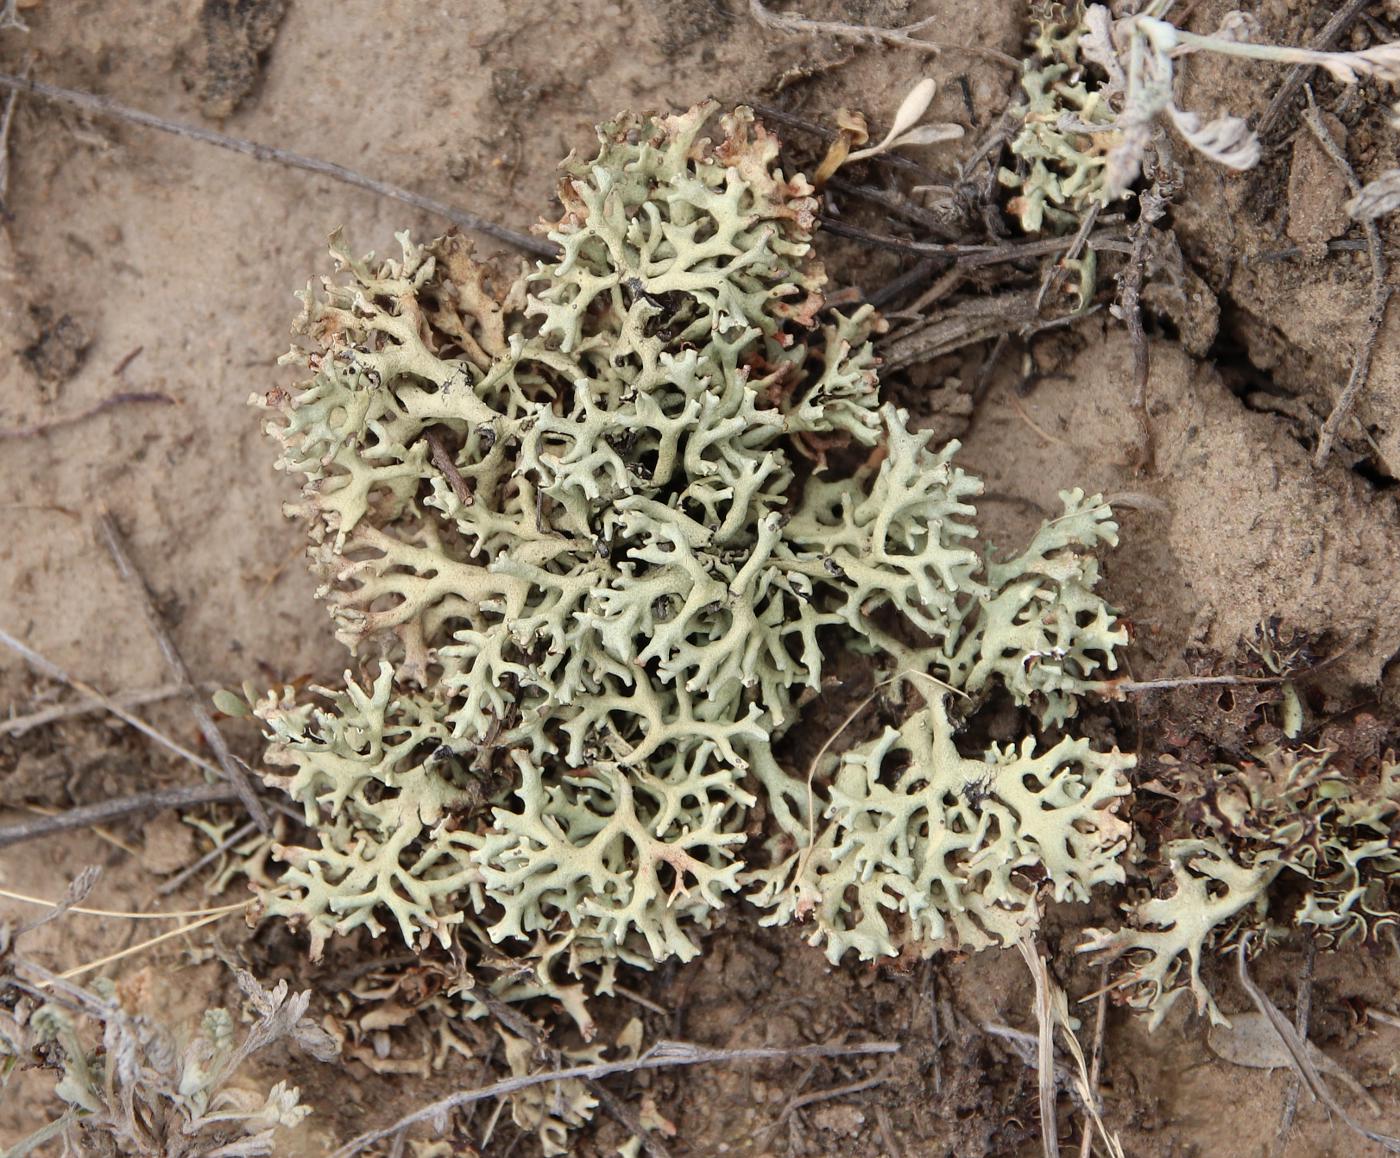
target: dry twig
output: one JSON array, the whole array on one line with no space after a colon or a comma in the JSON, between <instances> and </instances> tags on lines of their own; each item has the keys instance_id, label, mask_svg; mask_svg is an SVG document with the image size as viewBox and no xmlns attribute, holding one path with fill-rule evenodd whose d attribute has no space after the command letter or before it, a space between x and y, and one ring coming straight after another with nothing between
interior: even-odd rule
<instances>
[{"instance_id":1,"label":"dry twig","mask_svg":"<svg viewBox=\"0 0 1400 1158\"><path fill-rule=\"evenodd\" d=\"M109 513L103 508L94 519L99 534L122 577L134 590L152 633L169 668L186 693L190 710L202 734L216 758L224 776L233 786L239 798L260 830L265 833L271 829L271 820L264 805L257 795L243 768L234 758L224 738L209 713L186 665L157 610L149 586L130 558L121 535Z\"/></svg>"},{"instance_id":2,"label":"dry twig","mask_svg":"<svg viewBox=\"0 0 1400 1158\"><path fill-rule=\"evenodd\" d=\"M0 643L14 651L33 668L48 677L64 683L114 716L203 771L215 777L222 775L217 766L171 739L125 708L118 702L85 682L76 678L5 631L0 628Z\"/></svg>"},{"instance_id":3,"label":"dry twig","mask_svg":"<svg viewBox=\"0 0 1400 1158\"><path fill-rule=\"evenodd\" d=\"M1147 399L1150 371L1150 352L1143 324L1140 297L1144 285L1149 246L1156 221L1160 219L1165 210L1166 200L1152 189L1139 194L1140 217L1131 228L1131 255L1126 267L1118 275L1120 293L1112 312L1126 324L1132 346L1134 370L1131 406L1138 417L1140 431L1137 468L1143 473L1152 472L1155 455Z\"/></svg>"},{"instance_id":4,"label":"dry twig","mask_svg":"<svg viewBox=\"0 0 1400 1158\"><path fill-rule=\"evenodd\" d=\"M1261 140L1266 138L1288 104L1297 94L1305 81L1318 65L1312 64L1298 64L1291 67L1256 127L1256 134ZM1333 15L1307 47L1313 51L1325 51L1331 49L1362 13L1364 9L1372 0L1348 0Z\"/></svg>"},{"instance_id":5,"label":"dry twig","mask_svg":"<svg viewBox=\"0 0 1400 1158\"><path fill-rule=\"evenodd\" d=\"M1367 320L1367 329L1357 353L1346 385L1320 431L1313 461L1314 468L1321 469L1326 463L1342 424L1346 421L1369 378L1371 361L1393 289L1387 282L1387 269L1380 232L1375 219L1362 220L1372 269L1372 304ZM1360 196L1361 185L1344 153L1321 118L1310 91L1308 91L1308 108L1304 115L1304 122L1322 147L1340 170L1353 196Z\"/></svg>"},{"instance_id":6,"label":"dry twig","mask_svg":"<svg viewBox=\"0 0 1400 1158\"><path fill-rule=\"evenodd\" d=\"M1295 1015L1295 1027L1301 1039L1308 1040L1312 995L1312 989L1316 955L1316 941L1310 937L1307 941L1303 968L1299 982ZM1280 1142L1285 1145L1292 1128L1302 1085L1299 1075L1294 1072L1285 1099L1285 1103L1279 1129Z\"/></svg>"},{"instance_id":7,"label":"dry twig","mask_svg":"<svg viewBox=\"0 0 1400 1158\"><path fill-rule=\"evenodd\" d=\"M458 1092L421 1108L386 1127L364 1133L335 1151L330 1158L350 1158L372 1145L418 1124L442 1122L451 1111L469 1104L498 1097L538 1085L575 1079L600 1079L616 1074L706 1064L788 1060L803 1057L836 1057L885 1055L898 1052L900 1045L895 1042L867 1042L848 1045L818 1045L792 1048L766 1047L730 1049L700 1047L690 1043L662 1041L641 1056L632 1060L586 1064L565 1069L508 1078L484 1087Z\"/></svg>"},{"instance_id":8,"label":"dry twig","mask_svg":"<svg viewBox=\"0 0 1400 1158\"><path fill-rule=\"evenodd\" d=\"M1108 963L1101 965L1097 997L1094 1041L1092 1047L1088 1083L1090 1090L1097 1096L1102 1067L1106 1024L1107 995L1109 988L1107 983ZM1091 1158L1094 1132L1086 1127L1083 1132L1080 1151L1080 1158Z\"/></svg>"},{"instance_id":9,"label":"dry twig","mask_svg":"<svg viewBox=\"0 0 1400 1158\"><path fill-rule=\"evenodd\" d=\"M33 728L71 718L105 710L103 705L89 700L70 704L62 704L20 716L14 716L0 721L0 736L19 736ZM168 699L183 693L184 688L174 685L167 685L159 688L126 693L119 693L111 697L114 702L126 708L138 707Z\"/></svg>"},{"instance_id":10,"label":"dry twig","mask_svg":"<svg viewBox=\"0 0 1400 1158\"><path fill-rule=\"evenodd\" d=\"M828 145L840 135L837 131L826 125L785 109L754 99L749 99L745 103L763 118L765 122L784 126L814 135ZM897 153L885 153L871 159L872 163L902 169L925 178L935 179L936 175L911 158ZM839 185L831 188L841 189Z\"/></svg>"},{"instance_id":11,"label":"dry twig","mask_svg":"<svg viewBox=\"0 0 1400 1158\"><path fill-rule=\"evenodd\" d=\"M835 1087L816 1091L791 1098L784 1107L772 1128L779 1126L798 1110L815 1103L833 1100L862 1092L886 1083L890 1080L890 1074L883 1073Z\"/></svg>"},{"instance_id":12,"label":"dry twig","mask_svg":"<svg viewBox=\"0 0 1400 1158\"><path fill-rule=\"evenodd\" d=\"M942 1054L943 1039L938 1008L938 976L936 970L929 968L928 994L930 1003L930 1040L933 1052L933 1085L935 1094L941 1094L943 1085Z\"/></svg>"},{"instance_id":13,"label":"dry twig","mask_svg":"<svg viewBox=\"0 0 1400 1158\"><path fill-rule=\"evenodd\" d=\"M563 1058L561 1052L550 1045L544 1035L532 1021L495 995L484 985L473 986L472 994L484 1004L493 1017L508 1029L526 1041L557 1070L562 1064ZM639 1139L646 1152L654 1158L669 1158L669 1151L656 1135L644 1126L635 1111L594 1078L586 1078L583 1083L610 1115ZM401 1139L404 1135L401 1130L398 1135Z\"/></svg>"},{"instance_id":14,"label":"dry twig","mask_svg":"<svg viewBox=\"0 0 1400 1158\"><path fill-rule=\"evenodd\" d=\"M1038 1027L1037 1066L1042 1145L1046 1158L1059 1158L1058 1129L1055 1092L1054 1019L1050 996L1048 971L1035 946L1028 938L1017 940L1017 947L1031 972L1035 989L1034 1006Z\"/></svg>"},{"instance_id":15,"label":"dry twig","mask_svg":"<svg viewBox=\"0 0 1400 1158\"><path fill-rule=\"evenodd\" d=\"M774 13L760 0L750 0L750 12L755 21L767 28L790 33L821 36L863 43L903 47L931 53L956 52L995 62L1017 70L1022 66L1020 61L1003 52L979 46L954 45L917 39L913 35L934 23L937 17L929 17L898 28L889 28L836 21L813 20L799 15Z\"/></svg>"},{"instance_id":16,"label":"dry twig","mask_svg":"<svg viewBox=\"0 0 1400 1158\"><path fill-rule=\"evenodd\" d=\"M0 214L8 214L7 208L10 173L10 160L9 141L19 94L18 90L12 90L6 102L3 117L0 121Z\"/></svg>"},{"instance_id":17,"label":"dry twig","mask_svg":"<svg viewBox=\"0 0 1400 1158\"><path fill-rule=\"evenodd\" d=\"M1400 1153L1400 1139L1371 1130L1355 1122L1337 1100L1321 1077L1311 1056L1309 1044L1254 982L1248 971L1247 954L1251 934L1247 933L1240 940L1237 953L1238 977L1248 996L1277 1032L1292 1062L1295 1071L1316 1098L1356 1133L1383 1146L1388 1152Z\"/></svg>"},{"instance_id":18,"label":"dry twig","mask_svg":"<svg viewBox=\"0 0 1400 1158\"><path fill-rule=\"evenodd\" d=\"M255 822L249 821L237 828L221 841L217 842L213 848L160 886L156 891L157 896L167 896L176 891L197 873L235 845L257 831Z\"/></svg>"},{"instance_id":19,"label":"dry twig","mask_svg":"<svg viewBox=\"0 0 1400 1158\"><path fill-rule=\"evenodd\" d=\"M160 392L117 392L102 400L73 414L64 415L19 427L0 429L0 440L31 438L46 434L54 430L81 422L107 410L124 405L154 403L158 404L175 405L177 399Z\"/></svg>"},{"instance_id":20,"label":"dry twig","mask_svg":"<svg viewBox=\"0 0 1400 1158\"><path fill-rule=\"evenodd\" d=\"M0 72L0 87L26 92L100 116L104 116L194 140L266 161L318 174L409 205L442 218L465 230L488 236L535 256L552 258L559 252L553 243L521 233L417 193L364 175L341 165L229 135L202 127L164 119L93 94L46 84Z\"/></svg>"},{"instance_id":21,"label":"dry twig","mask_svg":"<svg viewBox=\"0 0 1400 1158\"><path fill-rule=\"evenodd\" d=\"M0 827L0 848L39 838L63 831L102 824L122 817L165 809L236 800L238 796L232 785L221 781L217 783L165 789L68 809L60 813Z\"/></svg>"},{"instance_id":22,"label":"dry twig","mask_svg":"<svg viewBox=\"0 0 1400 1158\"><path fill-rule=\"evenodd\" d=\"M952 259L962 268L975 268L1055 254L1068 250L1076 243L1075 237L1055 237L1026 242L991 244L964 244L913 241L873 232L823 214L821 221L824 229L833 234L889 251ZM1096 248L1109 249L1122 237L1116 230L1107 230L1088 238L1088 243Z\"/></svg>"}]
</instances>

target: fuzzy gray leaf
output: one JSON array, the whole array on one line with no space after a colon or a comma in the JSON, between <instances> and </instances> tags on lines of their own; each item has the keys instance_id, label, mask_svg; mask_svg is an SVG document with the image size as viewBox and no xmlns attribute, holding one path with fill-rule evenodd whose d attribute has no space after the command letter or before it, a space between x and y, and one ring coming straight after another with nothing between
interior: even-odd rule
<instances>
[{"instance_id":1,"label":"fuzzy gray leaf","mask_svg":"<svg viewBox=\"0 0 1400 1158\"><path fill-rule=\"evenodd\" d=\"M1220 165L1239 171L1248 170L1257 165L1260 158L1260 145L1257 137L1244 120L1226 113L1204 124L1196 113L1178 109L1174 104L1167 110L1175 127L1193 148Z\"/></svg>"}]
</instances>

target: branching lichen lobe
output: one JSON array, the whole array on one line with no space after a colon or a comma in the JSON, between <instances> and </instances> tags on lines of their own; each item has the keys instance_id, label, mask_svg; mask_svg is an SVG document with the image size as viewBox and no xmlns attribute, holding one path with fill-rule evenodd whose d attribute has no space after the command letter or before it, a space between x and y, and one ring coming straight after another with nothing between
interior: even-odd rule
<instances>
[{"instance_id":1,"label":"branching lichen lobe","mask_svg":"<svg viewBox=\"0 0 1400 1158\"><path fill-rule=\"evenodd\" d=\"M698 953L697 934L733 896L746 891L777 922L801 919L834 958L1005 943L1035 919L1039 892L1081 900L1096 883L1121 879L1127 758L1074 739L1009 746L970 760L953 748L950 695L970 706L996 686L1056 727L1075 715L1079 690L1115 663L1126 634L1097 594L1093 548L1117 541L1109 508L1075 490L1022 556L989 566L973 548L977 482L881 397L871 337L884 325L868 306L847 315L824 304L825 275L810 253L816 206L805 180L777 169L777 142L742 108L717 120L709 103L672 117L625 116L600 128L597 157L565 162L561 218L547 229L562 255L513 281L475 261L461 237L403 246L399 260L357 260L334 238L341 276L303 294L306 383L264 398L286 470L301 476L312 561L341 639L371 667L309 700L285 690L257 699L276 780L303 808L320 846L280 849L287 871L264 897L266 911L305 922L317 948L331 933L392 927L410 944L449 943L469 929L533 961L544 986L591 963L645 965ZM871 655L882 679L923 699L902 729L851 750L808 782L780 766L771 748L822 686L826 657L839 647ZM760 805L767 836L749 832Z\"/></svg>"}]
</instances>

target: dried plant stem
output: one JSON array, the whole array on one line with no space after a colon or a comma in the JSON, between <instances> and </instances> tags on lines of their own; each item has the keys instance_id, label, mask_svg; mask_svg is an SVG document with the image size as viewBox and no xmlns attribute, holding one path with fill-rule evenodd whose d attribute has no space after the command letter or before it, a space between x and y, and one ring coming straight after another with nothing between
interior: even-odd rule
<instances>
[{"instance_id":1,"label":"dried plant stem","mask_svg":"<svg viewBox=\"0 0 1400 1158\"><path fill-rule=\"evenodd\" d=\"M1119 276L1119 295L1114 311L1127 327L1132 348L1133 362L1133 392L1130 405L1137 416L1139 425L1138 470L1146 474L1153 470L1155 452L1147 401L1151 365L1149 347L1143 324L1140 297L1144 284L1149 246L1155 223L1162 214L1165 202L1154 191L1140 194L1140 218L1131 228L1131 256L1126 266Z\"/></svg>"},{"instance_id":2,"label":"dried plant stem","mask_svg":"<svg viewBox=\"0 0 1400 1158\"><path fill-rule=\"evenodd\" d=\"M135 920L186 919L223 914L247 908L247 901L230 905L194 910L183 910L168 912L142 912L88 908L62 901L54 901L0 888L0 897L28 904L42 906L68 913L99 917Z\"/></svg>"},{"instance_id":3,"label":"dried plant stem","mask_svg":"<svg viewBox=\"0 0 1400 1158\"><path fill-rule=\"evenodd\" d=\"M779 1126L798 1110L812 1104L844 1097L871 1089L888 1082L891 1076L887 1072L839 1086L796 1096L789 1100L773 1125Z\"/></svg>"},{"instance_id":4,"label":"dried plant stem","mask_svg":"<svg viewBox=\"0 0 1400 1158\"><path fill-rule=\"evenodd\" d=\"M1045 299L1053 285L1058 281L1065 269L1065 263L1077 260L1084 249L1102 209L1101 203L1095 201L1085 215L1068 248L1059 260L1048 265L1035 301L1035 309L1038 314Z\"/></svg>"},{"instance_id":5,"label":"dried plant stem","mask_svg":"<svg viewBox=\"0 0 1400 1158\"><path fill-rule=\"evenodd\" d=\"M102 508L95 519L97 531L122 577L135 592L151 631L169 668L186 693L190 710L205 740L215 755L224 776L234 787L240 800L262 833L270 831L271 819L243 768L235 761L226 741L208 711L187 667L157 609L148 584L131 560L122 537L109 513Z\"/></svg>"},{"instance_id":6,"label":"dried plant stem","mask_svg":"<svg viewBox=\"0 0 1400 1158\"><path fill-rule=\"evenodd\" d=\"M562 1054L550 1045L544 1035L532 1021L490 992L486 986L478 985L473 990L473 995L484 1004L496 1020L527 1042L557 1070L562 1063ZM583 1082L608 1113L635 1136L652 1158L670 1158L669 1151L655 1135L644 1126L635 1111L594 1078L587 1078ZM397 1136L404 1137L401 1131Z\"/></svg>"},{"instance_id":7,"label":"dried plant stem","mask_svg":"<svg viewBox=\"0 0 1400 1158\"><path fill-rule=\"evenodd\" d=\"M221 781L217 783L165 789L68 809L61 813L0 827L0 849L67 830L96 826L123 817L161 810L237 800L238 796L232 785Z\"/></svg>"},{"instance_id":8,"label":"dried plant stem","mask_svg":"<svg viewBox=\"0 0 1400 1158\"><path fill-rule=\"evenodd\" d=\"M122 721L208 774L218 778L221 774L217 766L171 739L137 716L128 711L119 703L85 682L74 677L0 628L0 643L19 654L31 667L48 677L64 683ZM227 799L223 795L209 799Z\"/></svg>"},{"instance_id":9,"label":"dried plant stem","mask_svg":"<svg viewBox=\"0 0 1400 1158\"><path fill-rule=\"evenodd\" d=\"M1355 357L1347 383L1320 431L1313 461L1314 468L1321 469L1326 463L1341 427L1350 415L1357 399L1367 383L1373 354L1393 290L1387 281L1388 274L1380 231L1374 219L1367 219L1362 222L1372 269L1372 304L1367 320L1367 328ZM1361 185L1344 153L1323 121L1309 90L1308 108L1304 115L1305 124L1342 173L1353 197L1360 195Z\"/></svg>"},{"instance_id":10,"label":"dried plant stem","mask_svg":"<svg viewBox=\"0 0 1400 1158\"><path fill-rule=\"evenodd\" d=\"M872 232L828 216L822 216L822 226L829 233L892 251L953 260L962 268L972 268L1061 253L1075 244L1075 237L1059 237L1019 243L985 244L962 244L913 241ZM1088 238L1088 244L1097 248L1108 248L1122 237L1115 229Z\"/></svg>"},{"instance_id":11,"label":"dried plant stem","mask_svg":"<svg viewBox=\"0 0 1400 1158\"><path fill-rule=\"evenodd\" d=\"M1095 1034L1090 1057L1090 1066L1087 1085L1092 1093L1097 1096L1103 1061L1106 1021L1107 998L1108 988L1107 984L1108 962L1101 965L1096 1005ZM1093 1146L1094 1131L1090 1127L1090 1123L1086 1123L1081 1141L1080 1158L1091 1158Z\"/></svg>"},{"instance_id":12,"label":"dried plant stem","mask_svg":"<svg viewBox=\"0 0 1400 1158\"><path fill-rule=\"evenodd\" d=\"M552 258L559 252L553 243L521 233L409 190L372 178L340 165L301 154L235 137L202 127L164 119L93 94L59 87L0 72L0 87L28 93L100 116L108 117L194 140L265 161L318 174L412 206L442 218L465 230L487 236L535 256Z\"/></svg>"},{"instance_id":13,"label":"dried plant stem","mask_svg":"<svg viewBox=\"0 0 1400 1158\"><path fill-rule=\"evenodd\" d=\"M1343 1108L1321 1077L1312 1058L1309 1044L1254 982L1248 971L1248 947L1252 935L1246 933L1240 940L1237 953L1237 970L1240 983L1256 1007L1272 1025L1290 1057L1295 1071L1313 1095L1357 1134L1377 1143L1392 1153L1400 1153L1400 1139L1371 1130L1358 1124Z\"/></svg>"},{"instance_id":14,"label":"dried plant stem","mask_svg":"<svg viewBox=\"0 0 1400 1158\"><path fill-rule=\"evenodd\" d=\"M1087 691L1113 696L1119 693L1152 691L1186 687L1203 686L1269 685L1287 682L1292 676L1263 676L1259 677L1232 675L1164 678L1154 680L1138 681L1128 679L1100 681L1085 686Z\"/></svg>"},{"instance_id":15,"label":"dried plant stem","mask_svg":"<svg viewBox=\"0 0 1400 1158\"><path fill-rule=\"evenodd\" d=\"M105 710L102 704L90 701L58 705L49 708L0 721L0 736L21 735L33 728L72 718ZM176 685L167 685L159 688L116 694L111 697L113 701L126 709L163 701L184 693L184 689Z\"/></svg>"},{"instance_id":16,"label":"dried plant stem","mask_svg":"<svg viewBox=\"0 0 1400 1158\"><path fill-rule=\"evenodd\" d=\"M1308 1040L1311 1011L1313 980L1316 956L1316 940L1309 938L1306 945L1305 958L1299 982L1294 1025L1301 1039ZM1302 1087L1302 1081L1298 1074L1293 1073L1285 1099L1284 1108L1279 1128L1279 1137L1281 1144L1285 1145L1292 1128Z\"/></svg>"},{"instance_id":17,"label":"dried plant stem","mask_svg":"<svg viewBox=\"0 0 1400 1158\"><path fill-rule=\"evenodd\" d=\"M160 886L156 891L156 895L162 897L167 896L176 891L197 873L226 852L235 845L257 831L256 823L248 821L217 843L214 847Z\"/></svg>"},{"instance_id":18,"label":"dried plant stem","mask_svg":"<svg viewBox=\"0 0 1400 1158\"><path fill-rule=\"evenodd\" d=\"M1037 1067L1042 1146L1045 1158L1059 1158L1058 1125L1055 1094L1054 1019L1050 996L1048 971L1033 942L1027 938L1023 938L1015 942L1032 975L1035 992L1034 1007L1037 1023Z\"/></svg>"},{"instance_id":19,"label":"dried plant stem","mask_svg":"<svg viewBox=\"0 0 1400 1158\"><path fill-rule=\"evenodd\" d=\"M6 102L3 117L0 121L0 213L7 212L8 195L10 174L10 160L9 141L19 94L19 90L12 90Z\"/></svg>"},{"instance_id":20,"label":"dried plant stem","mask_svg":"<svg viewBox=\"0 0 1400 1158\"><path fill-rule=\"evenodd\" d=\"M928 994L930 1005L930 1040L933 1052L933 1086L935 1094L941 1094L943 1085L942 1058L943 1038L940 1023L938 1004L938 976L936 970L929 968Z\"/></svg>"},{"instance_id":21,"label":"dried plant stem","mask_svg":"<svg viewBox=\"0 0 1400 1158\"><path fill-rule=\"evenodd\" d=\"M76 424L112 408L125 405L153 403L171 405L176 404L176 399L166 394L158 392L118 392L73 414L64 415L19 427L0 429L0 440L30 438L39 436L63 427Z\"/></svg>"},{"instance_id":22,"label":"dried plant stem","mask_svg":"<svg viewBox=\"0 0 1400 1158\"><path fill-rule=\"evenodd\" d=\"M1003 52L978 46L954 45L917 39L913 35L934 23L937 18L931 17L897 28L853 24L839 21L813 20L799 15L774 13L760 0L750 0L750 12L755 21L764 27L789 33L822 36L834 39L903 47L936 54L941 52L960 53L995 62L1017 70L1021 67L1020 61Z\"/></svg>"},{"instance_id":23,"label":"dried plant stem","mask_svg":"<svg viewBox=\"0 0 1400 1158\"><path fill-rule=\"evenodd\" d=\"M866 201L883 209L888 213L920 226L927 231L951 240L959 234L937 215L904 197L865 185L847 181L838 176L833 176L826 182L826 187L834 192Z\"/></svg>"},{"instance_id":24,"label":"dried plant stem","mask_svg":"<svg viewBox=\"0 0 1400 1158\"><path fill-rule=\"evenodd\" d=\"M1256 128L1257 135L1262 139L1268 135L1289 102L1294 99L1307 78L1317 66L1316 64L1296 64L1287 73L1282 84L1275 94ZM1348 0L1332 16L1307 48L1314 51L1325 51L1331 49L1373 0Z\"/></svg>"},{"instance_id":25,"label":"dried plant stem","mask_svg":"<svg viewBox=\"0 0 1400 1158\"><path fill-rule=\"evenodd\" d=\"M384 1128L364 1133L333 1152L331 1158L350 1158L372 1145L417 1124L438 1121L460 1107L539 1085L576 1079L599 1079L618 1074L706 1064L779 1061L805 1057L819 1058L886 1055L898 1052L901 1046L895 1042L866 1042L847 1045L818 1045L788 1048L768 1047L729 1049L709 1048L681 1042L661 1042L634 1060L595 1063L505 1079L484 1087L458 1092L421 1108Z\"/></svg>"},{"instance_id":26,"label":"dried plant stem","mask_svg":"<svg viewBox=\"0 0 1400 1158\"><path fill-rule=\"evenodd\" d=\"M757 100L748 100L747 104L767 122L809 133L829 144L839 136L838 132L826 125L773 105ZM936 179L937 175L909 157L896 153L884 153L870 159L872 163L900 169L916 174L923 178Z\"/></svg>"}]
</instances>

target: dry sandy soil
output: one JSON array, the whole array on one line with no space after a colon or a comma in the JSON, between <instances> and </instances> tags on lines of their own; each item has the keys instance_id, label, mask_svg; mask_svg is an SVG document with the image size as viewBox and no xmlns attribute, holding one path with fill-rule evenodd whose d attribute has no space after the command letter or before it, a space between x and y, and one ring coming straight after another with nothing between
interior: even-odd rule
<instances>
[{"instance_id":1,"label":"dry sandy soil","mask_svg":"<svg viewBox=\"0 0 1400 1158\"><path fill-rule=\"evenodd\" d=\"M278 510L292 494L247 397L281 382L295 289L326 268L325 237L342 225L355 249L387 251L401 228L426 237L444 226L429 215L332 181L24 98L11 129L0 272L0 411L6 488L0 507L0 625L73 674L111 692L159 687L169 679L138 605L92 533L92 516L104 503L117 518L196 679L215 685L335 678L346 662L299 560L303 536ZM1230 658L1270 615L1341 657L1307 687L1314 719L1376 718L1387 735L1397 730L1400 558L1400 310L1382 330L1369 386L1328 465L1311 464L1318 427L1346 379L1370 303L1370 264L1338 207L1346 193L1291 108L1255 173L1232 176L1185 158L1188 191L1170 215L1184 256L1150 315L1152 468L1137 470L1131 343L1106 312L1034 340L1032 377L1015 342L985 374L989 343L891 375L886 386L929 422L964 439L966 464L987 479L989 538L1012 543L1045 516L1063 486L1124 494L1122 545L1107 562L1107 592L1136 628L1129 666L1138 679L1185 674L1192 648ZM862 108L881 127L921 73L941 81L933 116L967 125L968 137L924 159L949 173L1014 97L1011 71L955 51L939 56L791 36L753 24L742 0L564 0L458 4L291 0L281 21L254 0L36 0L0 38L5 69L333 161L524 230L551 203L555 163L617 109L765 101L827 123L840 105ZM721 1045L795 1044L847 1036L904 1042L894 1062L774 1064L657 1074L615 1083L625 1102L653 1098L676 1125L673 1154L1007 1155L1040 1152L1035 1072L982 1024L1033 1028L1031 981L1015 953L940 960L908 970L828 965L816 951L736 910L697 964L626 978L645 1002L603 1003L606 1028L641 1014L647 1034ZM1361 1154L1365 1146L1304 1095L1289 1139L1278 1138L1288 1071L1240 1068L1214 1056L1184 1002L1157 1032L1110 1005L1104 1042L1104 1116L1130 1155ZM91 715L0 740L0 795L10 818L189 781L190 770L114 722ZM0 854L0 886L54 898L85 864L105 869L90 903L121 910L149 905L158 885L209 847L190 827L167 817L33 843ZM230 997L229 960L325 994L345 954L309 968L296 935L227 920L107 968L177 1017ZM290 1076L317 1109L284 1150L312 1156L443 1093L484 1080L482 1064L456 1055L430 1074L397 1078L350 1059L332 1068L279 1052L252 1076ZM1391 1128L1400 1123L1396 1030L1365 1015L1400 1002L1396 955L1354 951L1317 957L1311 1035L1373 1091ZM1026 7L1017 0L812 0L805 10L889 25L932 14L936 38L1020 53ZM33 935L30 951L65 969L136 942L130 924L75 916ZM1323 82L1317 100L1334 111L1363 180L1395 161L1381 112ZM1191 97L1257 116L1282 78L1279 70L1202 65L1187 70ZM823 238L833 281L873 293L908 267L899 255ZM0 1145L53 1116L52 1074L24 1071L0 1097ZM1312 0L1268 0L1253 6L1268 40L1306 43L1334 6ZM73 695L0 653L0 705L18 716ZM1286 938L1259 959L1256 978L1291 1013L1304 950ZM1131 704L1103 709L1101 721L1150 763L1159 741ZM129 401L39 435L14 430L83 412L119 393L161 393L174 404ZM604 1115L574 1140L579 1154L609 1154L627 1135ZM1360 44L1397 37L1396 5L1380 3L1354 30ZM183 743L200 742L185 708L165 702L143 710ZM1075 997L1095 988L1098 970L1064 953L1052 968ZM538 1152L504 1115L483 1153ZM1209 972L1227 1012L1248 1008L1223 962ZM1111 912L1052 912L1051 942ZM460 1154L481 1140L485 1113L453 1124ZM848 210L870 229L905 233L899 222L856 203ZM1226 4L1188 4L1191 28L1215 28ZM870 1087L790 1108L792 1099L869 1079ZM393 1058L422 1052L411 1026L385 1045ZM257 735L230 722L230 742L255 762ZM160 904L179 908L211 903L195 884ZM1077 1152L1080 1117L1064 1099L1063 1140ZM796 163L812 164L815 139L792 132Z\"/></svg>"}]
</instances>

